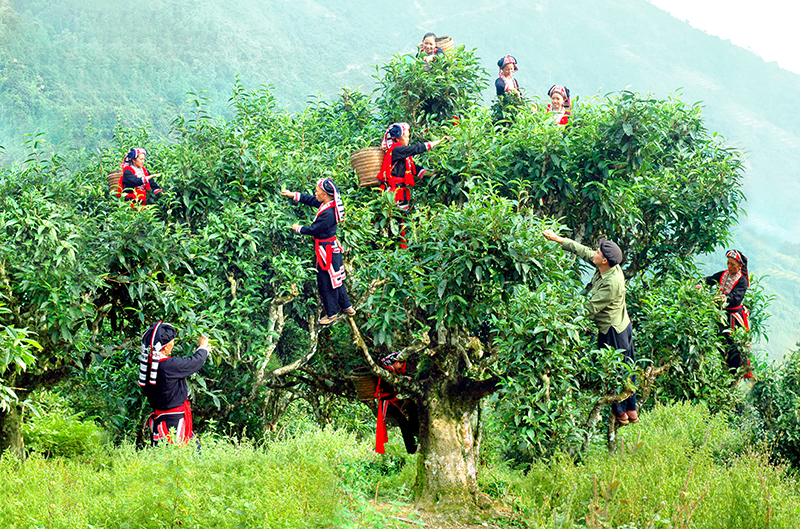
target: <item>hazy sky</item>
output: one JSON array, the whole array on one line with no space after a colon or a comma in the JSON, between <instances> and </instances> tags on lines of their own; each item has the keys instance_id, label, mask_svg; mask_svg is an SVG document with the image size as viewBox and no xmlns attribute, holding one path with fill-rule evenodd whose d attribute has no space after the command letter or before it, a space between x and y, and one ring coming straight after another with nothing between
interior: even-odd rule
<instances>
[{"instance_id":1,"label":"hazy sky","mask_svg":"<svg viewBox=\"0 0 800 529\"><path fill-rule=\"evenodd\" d=\"M651 3L680 19L688 21L692 26L724 39L729 39L734 44L753 51L767 61L776 61L780 67L800 74L800 3L796 0L764 0L760 2L753 0L647 0Z\"/></svg>"}]
</instances>

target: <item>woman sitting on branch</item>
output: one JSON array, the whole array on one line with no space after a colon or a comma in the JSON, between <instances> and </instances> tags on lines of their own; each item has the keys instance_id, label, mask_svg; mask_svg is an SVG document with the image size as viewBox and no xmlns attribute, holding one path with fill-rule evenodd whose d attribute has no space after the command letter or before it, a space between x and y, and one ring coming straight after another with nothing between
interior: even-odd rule
<instances>
[{"instance_id":1,"label":"woman sitting on branch","mask_svg":"<svg viewBox=\"0 0 800 529\"><path fill-rule=\"evenodd\" d=\"M162 189L150 175L148 171L144 166L147 153L145 149L141 148L132 148L126 155L123 161L120 165L122 172L117 188L117 197L123 197L127 201L137 201L143 205L146 203L147 191L150 190L156 195L161 193Z\"/></svg>"},{"instance_id":2,"label":"woman sitting on branch","mask_svg":"<svg viewBox=\"0 0 800 529\"><path fill-rule=\"evenodd\" d=\"M337 321L340 309L347 316L355 314L344 284L345 272L343 264L342 249L336 237L337 224L344 219L344 207L337 188L330 178L323 178L318 181L313 195L282 190L281 195L311 207L318 209L313 223L307 227L294 223L291 227L299 234L310 235L314 238L317 270L317 283L325 314L318 322L322 325L328 325Z\"/></svg>"}]
</instances>

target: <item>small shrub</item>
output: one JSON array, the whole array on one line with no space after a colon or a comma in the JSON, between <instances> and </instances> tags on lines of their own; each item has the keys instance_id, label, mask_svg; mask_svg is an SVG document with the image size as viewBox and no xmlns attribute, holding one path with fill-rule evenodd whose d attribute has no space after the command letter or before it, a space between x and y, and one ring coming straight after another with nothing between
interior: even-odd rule
<instances>
[{"instance_id":1,"label":"small shrub","mask_svg":"<svg viewBox=\"0 0 800 529\"><path fill-rule=\"evenodd\" d=\"M73 457L96 453L101 450L108 437L105 431L90 418L85 417L82 412L75 412L63 398L52 392L42 391L35 395L33 399L33 406L39 413L28 418L23 425L23 436L28 449L48 457Z\"/></svg>"}]
</instances>

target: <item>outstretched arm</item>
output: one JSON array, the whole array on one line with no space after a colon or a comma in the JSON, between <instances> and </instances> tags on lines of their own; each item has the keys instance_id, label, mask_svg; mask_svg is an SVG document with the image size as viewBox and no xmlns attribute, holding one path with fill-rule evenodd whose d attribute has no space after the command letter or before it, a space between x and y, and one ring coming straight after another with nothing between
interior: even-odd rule
<instances>
[{"instance_id":1,"label":"outstretched arm","mask_svg":"<svg viewBox=\"0 0 800 529\"><path fill-rule=\"evenodd\" d=\"M595 251L574 241L571 239L557 235L553 230L547 229L542 232L543 236L549 240L556 242L561 245L562 249L571 253L591 264L593 264L593 258Z\"/></svg>"},{"instance_id":2,"label":"outstretched arm","mask_svg":"<svg viewBox=\"0 0 800 529\"><path fill-rule=\"evenodd\" d=\"M564 238L556 234L553 230L547 229L542 231L542 233L545 238L551 241L556 242L560 244L562 244L564 240Z\"/></svg>"}]
</instances>

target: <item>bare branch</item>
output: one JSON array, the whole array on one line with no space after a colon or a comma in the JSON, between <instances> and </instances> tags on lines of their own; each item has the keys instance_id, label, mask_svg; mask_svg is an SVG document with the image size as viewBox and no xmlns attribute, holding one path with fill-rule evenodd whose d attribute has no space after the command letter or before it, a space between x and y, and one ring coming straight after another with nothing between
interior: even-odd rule
<instances>
[{"instance_id":1,"label":"bare branch","mask_svg":"<svg viewBox=\"0 0 800 529\"><path fill-rule=\"evenodd\" d=\"M370 283L362 294L358 298L353 300L353 306L356 308L360 307L367 299L381 287L386 284L390 280L387 278L378 280L374 280Z\"/></svg>"},{"instance_id":2,"label":"bare branch","mask_svg":"<svg viewBox=\"0 0 800 529\"><path fill-rule=\"evenodd\" d=\"M603 408L609 405L623 401L635 393L635 386L628 380L625 389L621 392L617 394L607 395L598 398L588 416L584 428L586 431L586 436L581 447L581 452L587 450L592 437L594 428L600 419L600 413Z\"/></svg>"},{"instance_id":3,"label":"bare branch","mask_svg":"<svg viewBox=\"0 0 800 529\"><path fill-rule=\"evenodd\" d=\"M268 379L284 375L306 364L316 353L318 346L318 338L319 326L317 322L312 320L309 326L309 347L308 351L304 356L292 363L274 370L266 374L266 379Z\"/></svg>"}]
</instances>

